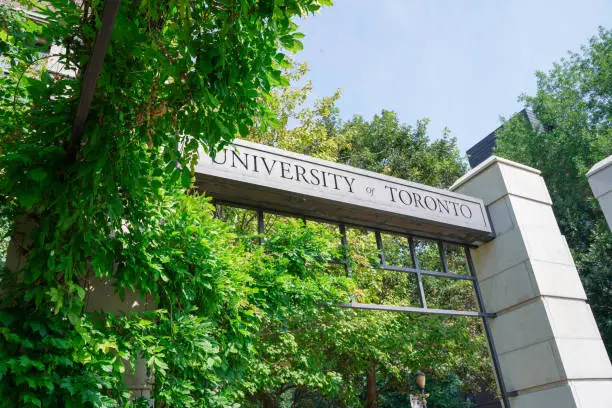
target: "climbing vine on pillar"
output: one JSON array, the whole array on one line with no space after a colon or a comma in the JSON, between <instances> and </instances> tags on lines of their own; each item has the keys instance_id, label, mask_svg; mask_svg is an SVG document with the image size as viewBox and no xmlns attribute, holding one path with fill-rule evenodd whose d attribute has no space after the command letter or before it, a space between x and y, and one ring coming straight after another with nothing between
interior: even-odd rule
<instances>
[{"instance_id":1,"label":"climbing vine on pillar","mask_svg":"<svg viewBox=\"0 0 612 408\"><path fill-rule=\"evenodd\" d=\"M187 406L204 402L210 406L226 406L242 391L223 387L239 373L240 354L248 351L248 340L229 346L229 339L211 341L206 337L222 324L228 337L248 338L249 329L259 318L248 304L235 307L235 317L221 316L221 306L232 306L233 278L205 259L215 260L215 238L231 247L222 226L194 217L195 210L210 211L201 199L185 199L199 148L211 155L255 122L266 126L275 121L262 102L273 86L286 83L280 71L286 52L301 50L301 35L292 19L318 10L327 0L258 1L254 0L170 1L123 0L97 85L83 135L75 147L72 137L72 124L81 86L99 27L104 0L38 2L22 0L19 7L0 6L0 51L5 74L0 79L0 176L1 216L9 218L15 236L28 236L8 254L26 260L22 269L3 274L0 313L0 401L14 401L15 406L114 406L126 403L129 394L122 383L123 360L134 361L137 353L144 356L159 381L155 391L158 404ZM111 280L120 295L129 290L152 297L159 308L142 317L86 314L87 284L92 277ZM208 389L176 374L177 366L188 373L186 360L172 361L167 350L191 344L191 354L173 352L172 359L191 359L207 377ZM204 223L201 232L196 231L197 223ZM214 359L223 351L223 362ZM221 257L232 257L231 249Z\"/></svg>"}]
</instances>

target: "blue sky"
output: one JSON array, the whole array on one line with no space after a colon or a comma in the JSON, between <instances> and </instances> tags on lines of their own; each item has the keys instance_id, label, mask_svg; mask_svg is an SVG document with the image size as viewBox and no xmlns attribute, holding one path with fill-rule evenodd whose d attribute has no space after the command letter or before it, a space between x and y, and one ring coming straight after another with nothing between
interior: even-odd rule
<instances>
[{"instance_id":1,"label":"blue sky","mask_svg":"<svg viewBox=\"0 0 612 408\"><path fill-rule=\"evenodd\" d=\"M500 115L508 116L523 108L517 100L521 93L534 93L536 86L534 71L549 69L570 50L576 50L597 32L598 26L612 27L612 0L335 0L335 6L322 9L321 13L300 22L300 29L305 35L304 50L296 56L296 60L309 62L311 70L306 77L313 82L314 97L330 95L338 88L344 90L339 106L344 120L357 113L369 119L383 108L398 112L401 121L410 124L423 117L431 118L430 135L436 139L444 126L450 128L463 152L498 126Z\"/></svg>"}]
</instances>

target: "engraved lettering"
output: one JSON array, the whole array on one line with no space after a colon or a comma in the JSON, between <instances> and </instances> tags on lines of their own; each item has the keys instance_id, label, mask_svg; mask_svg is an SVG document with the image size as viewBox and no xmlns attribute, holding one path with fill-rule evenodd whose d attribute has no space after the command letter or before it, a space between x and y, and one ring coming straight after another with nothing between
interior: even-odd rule
<instances>
[{"instance_id":1,"label":"engraved lettering","mask_svg":"<svg viewBox=\"0 0 612 408\"><path fill-rule=\"evenodd\" d=\"M301 177L306 184L310 184L306 178L305 176L306 170L305 168L301 166L296 164L295 167L296 176L295 180L299 182Z\"/></svg>"},{"instance_id":2,"label":"engraved lettering","mask_svg":"<svg viewBox=\"0 0 612 408\"><path fill-rule=\"evenodd\" d=\"M263 163L267 171L268 175L271 175L273 168L274 170L275 164L278 162L275 160L273 160L271 167L269 167L267 162L265 158L266 157L261 157Z\"/></svg>"},{"instance_id":3,"label":"engraved lettering","mask_svg":"<svg viewBox=\"0 0 612 408\"><path fill-rule=\"evenodd\" d=\"M321 182L317 174L319 173L319 170L318 170L314 168L310 170L311 177L315 180L313 182L311 179L311 183L318 186L320 183Z\"/></svg>"},{"instance_id":4,"label":"engraved lettering","mask_svg":"<svg viewBox=\"0 0 612 408\"><path fill-rule=\"evenodd\" d=\"M458 216L459 215L457 209L457 205L458 203L451 201L450 203L452 204L455 215L456 216Z\"/></svg>"},{"instance_id":5,"label":"engraved lettering","mask_svg":"<svg viewBox=\"0 0 612 408\"><path fill-rule=\"evenodd\" d=\"M398 189L396 188L385 185L384 187L385 189L389 189L391 196L391 201L394 202L395 202L394 191L395 191Z\"/></svg>"},{"instance_id":6,"label":"engraved lettering","mask_svg":"<svg viewBox=\"0 0 612 408\"><path fill-rule=\"evenodd\" d=\"M349 178L345 176L343 176L349 188L349 192L353 193L353 191L352 187L355 180L355 178L351 178L349 182Z\"/></svg>"},{"instance_id":7,"label":"engraved lettering","mask_svg":"<svg viewBox=\"0 0 612 408\"><path fill-rule=\"evenodd\" d=\"M286 189L288 194L301 194L319 198L330 202L337 201L339 207L343 203L353 209L362 206L370 211L390 212L412 218L422 218L424 223L428 222L455 225L469 225L476 230L480 229L482 215L480 204L462 198L451 193L446 193L410 183L403 184L399 179L396 184L392 178L378 177L357 171L353 172L348 168L314 160L303 160L299 157L250 148L239 144L235 151L231 146L227 146L218 152L216 157L207 159L208 166L212 166L209 174L220 177L228 173L228 179L239 180L243 183L256 185L254 192L268 188L273 189ZM283 180L291 180L297 183L282 182ZM247 173L251 174L247 179L242 176ZM363 219L369 214L364 210ZM224 194L219 193L222 200Z\"/></svg>"},{"instance_id":8,"label":"engraved lettering","mask_svg":"<svg viewBox=\"0 0 612 408\"><path fill-rule=\"evenodd\" d=\"M401 189L403 190L399 190L399 198L402 203L409 206L410 204L411 206L413 201L411 196L408 191Z\"/></svg>"},{"instance_id":9,"label":"engraved lettering","mask_svg":"<svg viewBox=\"0 0 612 408\"><path fill-rule=\"evenodd\" d=\"M225 163L227 159L227 149L224 149L222 150L223 154L223 158L224 156L223 162L219 162L218 163L217 158L219 155L216 155L216 156L213 160L214 163L217 164L225 164Z\"/></svg>"},{"instance_id":10,"label":"engraved lettering","mask_svg":"<svg viewBox=\"0 0 612 408\"><path fill-rule=\"evenodd\" d=\"M420 206L421 208L425 208L421 202L422 197L421 196L421 195L415 192L413 192L415 207L419 207Z\"/></svg>"},{"instance_id":11,"label":"engraved lettering","mask_svg":"<svg viewBox=\"0 0 612 408\"><path fill-rule=\"evenodd\" d=\"M432 211L436 211L437 209L437 205L436 201L433 197L429 196L425 196L424 199L425 206L430 210ZM429 198L429 202L428 200Z\"/></svg>"},{"instance_id":12,"label":"engraved lettering","mask_svg":"<svg viewBox=\"0 0 612 408\"><path fill-rule=\"evenodd\" d=\"M252 155L253 159L253 170L254 172L258 172L258 168L257 163L258 156L254 155Z\"/></svg>"},{"instance_id":13,"label":"engraved lettering","mask_svg":"<svg viewBox=\"0 0 612 408\"><path fill-rule=\"evenodd\" d=\"M245 157L244 161L242 160L238 154L234 151L232 151L232 163L231 167L236 167L235 162L237 158L238 160L247 171L248 169L248 154L245 153Z\"/></svg>"},{"instance_id":14,"label":"engraved lettering","mask_svg":"<svg viewBox=\"0 0 612 408\"><path fill-rule=\"evenodd\" d=\"M280 162L281 164L281 177L287 179L292 180L293 178L290 174L290 164L286 162ZM284 175L287 174L290 176L288 176Z\"/></svg>"},{"instance_id":15,"label":"engraved lettering","mask_svg":"<svg viewBox=\"0 0 612 408\"><path fill-rule=\"evenodd\" d=\"M471 219L472 215L472 211L467 205L463 204L461 204L460 207L460 211L463 216L468 219Z\"/></svg>"},{"instance_id":16,"label":"engraved lettering","mask_svg":"<svg viewBox=\"0 0 612 408\"><path fill-rule=\"evenodd\" d=\"M329 172L331 173L327 173L334 177L334 182L335 186L334 189L339 190L337 178L338 176L337 174L333 173Z\"/></svg>"},{"instance_id":17,"label":"engraved lettering","mask_svg":"<svg viewBox=\"0 0 612 408\"><path fill-rule=\"evenodd\" d=\"M448 215L450 213L449 208L449 204L447 200L442 201L441 199L437 198L438 206L440 210L441 214L443 212L443 208L445 210Z\"/></svg>"}]
</instances>

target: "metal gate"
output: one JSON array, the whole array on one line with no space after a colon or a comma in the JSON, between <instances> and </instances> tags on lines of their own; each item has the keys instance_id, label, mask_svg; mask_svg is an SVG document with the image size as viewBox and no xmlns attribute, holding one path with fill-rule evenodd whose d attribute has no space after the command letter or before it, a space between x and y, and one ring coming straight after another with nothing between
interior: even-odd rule
<instances>
[{"instance_id":1,"label":"metal gate","mask_svg":"<svg viewBox=\"0 0 612 408\"><path fill-rule=\"evenodd\" d=\"M345 257L334 261L343 266L347 275L351 275L351 263L349 257L349 237L348 230L352 228L372 234L374 238L379 260L377 269L411 275L416 278L416 295L419 306L408 306L362 303L352 300L340 305L346 308L449 316L462 316L482 319L482 322L494 369L504 406L509 407L508 397L504 384L490 328L490 319L495 317L495 314L487 313L482 298L473 263L469 244L425 237L410 233L401 234L396 231L386 231L382 229L353 225L317 217L259 207L255 207L219 200L213 200L218 212L217 216L223 218L223 208L236 208L251 212L249 221L260 236L266 232L266 215L290 217L300 219L304 222L313 221L337 227L340 235L341 244L345 251ZM461 310L437 307L431 307L427 299L424 280L429 278L459 281L471 285L476 301L477 310ZM404 253L411 265L397 264L397 257L387 255L385 247L385 239L391 236L405 241ZM433 244L437 249L439 267L434 270L421 264L419 252L423 247L423 242L427 242L430 250ZM449 253L455 257L459 255L464 256L465 266L464 274L449 267Z\"/></svg>"}]
</instances>

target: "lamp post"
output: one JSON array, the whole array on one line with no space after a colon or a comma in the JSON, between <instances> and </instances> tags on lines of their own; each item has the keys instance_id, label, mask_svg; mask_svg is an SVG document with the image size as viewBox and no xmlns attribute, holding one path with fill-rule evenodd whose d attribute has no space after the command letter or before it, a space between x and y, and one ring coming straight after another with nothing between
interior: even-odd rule
<instances>
[{"instance_id":1,"label":"lamp post","mask_svg":"<svg viewBox=\"0 0 612 408\"><path fill-rule=\"evenodd\" d=\"M416 383L422 393L424 393L425 386L426 382L426 378L425 374L421 371L419 369L416 374Z\"/></svg>"},{"instance_id":2,"label":"lamp post","mask_svg":"<svg viewBox=\"0 0 612 408\"><path fill-rule=\"evenodd\" d=\"M424 392L426 381L426 377L424 373L420 370L415 374L416 384L420 391L420 395L411 395L411 408L427 408L426 399L429 395Z\"/></svg>"}]
</instances>

